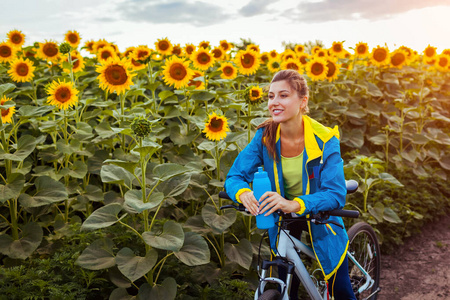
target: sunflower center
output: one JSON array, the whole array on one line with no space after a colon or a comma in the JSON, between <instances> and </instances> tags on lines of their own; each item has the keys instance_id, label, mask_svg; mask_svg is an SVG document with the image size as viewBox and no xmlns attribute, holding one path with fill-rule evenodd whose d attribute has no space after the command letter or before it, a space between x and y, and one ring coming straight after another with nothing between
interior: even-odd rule
<instances>
[{"instance_id":1,"label":"sunflower center","mask_svg":"<svg viewBox=\"0 0 450 300\"><path fill-rule=\"evenodd\" d=\"M190 55L194 50L194 48L190 46L188 46L188 48L187 46L185 50L186 52L186 53Z\"/></svg>"},{"instance_id":2,"label":"sunflower center","mask_svg":"<svg viewBox=\"0 0 450 300\"><path fill-rule=\"evenodd\" d=\"M433 57L434 56L436 52L434 48L430 47L428 47L425 51L426 56L431 57Z\"/></svg>"},{"instance_id":3,"label":"sunflower center","mask_svg":"<svg viewBox=\"0 0 450 300\"><path fill-rule=\"evenodd\" d=\"M311 72L312 74L317 76L323 74L324 70L324 68L323 64L319 63L313 63L311 68Z\"/></svg>"},{"instance_id":4,"label":"sunflower center","mask_svg":"<svg viewBox=\"0 0 450 300\"><path fill-rule=\"evenodd\" d=\"M80 59L76 57L74 57L72 58L73 64L73 68L76 69L80 64Z\"/></svg>"},{"instance_id":5,"label":"sunflower center","mask_svg":"<svg viewBox=\"0 0 450 300\"><path fill-rule=\"evenodd\" d=\"M222 43L221 46L226 52L228 49L228 43Z\"/></svg>"},{"instance_id":6,"label":"sunflower center","mask_svg":"<svg viewBox=\"0 0 450 300\"><path fill-rule=\"evenodd\" d=\"M0 47L0 56L3 57L10 57L12 55L12 51L11 48L5 45Z\"/></svg>"},{"instance_id":7,"label":"sunflower center","mask_svg":"<svg viewBox=\"0 0 450 300\"><path fill-rule=\"evenodd\" d=\"M188 85L191 86L196 86L196 88L200 87L202 83L200 80L193 80L198 77L200 76L196 76L191 80L190 81Z\"/></svg>"},{"instance_id":8,"label":"sunflower center","mask_svg":"<svg viewBox=\"0 0 450 300\"><path fill-rule=\"evenodd\" d=\"M215 117L213 117L210 122L210 124L209 129L214 132L218 132L222 131L224 123L223 120Z\"/></svg>"},{"instance_id":9,"label":"sunflower center","mask_svg":"<svg viewBox=\"0 0 450 300\"><path fill-rule=\"evenodd\" d=\"M11 36L11 42L13 42L15 44L20 44L23 40L21 35L19 34L15 34Z\"/></svg>"},{"instance_id":10,"label":"sunflower center","mask_svg":"<svg viewBox=\"0 0 450 300\"><path fill-rule=\"evenodd\" d=\"M133 59L131 59L131 62L134 66L139 67L143 65L137 61Z\"/></svg>"},{"instance_id":11,"label":"sunflower center","mask_svg":"<svg viewBox=\"0 0 450 300\"><path fill-rule=\"evenodd\" d=\"M25 63L19 63L16 68L16 71L19 76L24 76L28 75L29 71L29 68L27 64Z\"/></svg>"},{"instance_id":12,"label":"sunflower center","mask_svg":"<svg viewBox=\"0 0 450 300\"><path fill-rule=\"evenodd\" d=\"M297 65L298 64L296 64L292 62L290 63L289 63L285 66L289 69L297 70L298 71L299 69Z\"/></svg>"},{"instance_id":13,"label":"sunflower center","mask_svg":"<svg viewBox=\"0 0 450 300\"><path fill-rule=\"evenodd\" d=\"M357 53L359 54L363 54L365 53L367 48L366 49L365 45L359 45L357 48Z\"/></svg>"},{"instance_id":14,"label":"sunflower center","mask_svg":"<svg viewBox=\"0 0 450 300\"><path fill-rule=\"evenodd\" d=\"M2 117L4 117L8 115L10 109L8 108L9 109L4 110L6 109L1 109L1 113Z\"/></svg>"},{"instance_id":15,"label":"sunflower center","mask_svg":"<svg viewBox=\"0 0 450 300\"><path fill-rule=\"evenodd\" d=\"M70 100L71 96L71 91L69 88L65 87L59 87L56 91L54 96L57 102L64 103Z\"/></svg>"},{"instance_id":16,"label":"sunflower center","mask_svg":"<svg viewBox=\"0 0 450 300\"><path fill-rule=\"evenodd\" d=\"M244 68L250 68L254 65L255 61L255 57L252 55L248 53L247 53L243 55L241 59L241 63Z\"/></svg>"},{"instance_id":17,"label":"sunflower center","mask_svg":"<svg viewBox=\"0 0 450 300\"><path fill-rule=\"evenodd\" d=\"M169 44L165 41L160 41L158 44L160 50L164 51L168 49L169 48Z\"/></svg>"},{"instance_id":18,"label":"sunflower center","mask_svg":"<svg viewBox=\"0 0 450 300\"><path fill-rule=\"evenodd\" d=\"M275 69L280 68L280 63L278 61L274 61L273 63L272 61L271 67Z\"/></svg>"},{"instance_id":19,"label":"sunflower center","mask_svg":"<svg viewBox=\"0 0 450 300\"><path fill-rule=\"evenodd\" d=\"M306 58L308 57L305 56L301 56L300 59L299 59L302 64L305 65L307 62Z\"/></svg>"},{"instance_id":20,"label":"sunflower center","mask_svg":"<svg viewBox=\"0 0 450 300\"><path fill-rule=\"evenodd\" d=\"M105 73L105 77L109 84L114 85L122 85L126 83L128 78L127 72L126 71L122 66L118 65L111 65L106 69Z\"/></svg>"},{"instance_id":21,"label":"sunflower center","mask_svg":"<svg viewBox=\"0 0 450 300\"><path fill-rule=\"evenodd\" d=\"M175 63L171 65L169 72L171 77L176 80L182 80L186 77L187 73L187 71L184 65L180 63Z\"/></svg>"},{"instance_id":22,"label":"sunflower center","mask_svg":"<svg viewBox=\"0 0 450 300\"><path fill-rule=\"evenodd\" d=\"M174 47L172 51L173 54L179 56L181 55L181 48L177 47Z\"/></svg>"},{"instance_id":23,"label":"sunflower center","mask_svg":"<svg viewBox=\"0 0 450 300\"><path fill-rule=\"evenodd\" d=\"M387 57L387 52L383 49L376 49L374 53L373 57L377 62L381 62L385 60Z\"/></svg>"},{"instance_id":24,"label":"sunflower center","mask_svg":"<svg viewBox=\"0 0 450 300\"><path fill-rule=\"evenodd\" d=\"M58 53L58 49L55 44L51 43L48 43L43 46L43 53L48 57L53 57L57 55Z\"/></svg>"},{"instance_id":25,"label":"sunflower center","mask_svg":"<svg viewBox=\"0 0 450 300\"><path fill-rule=\"evenodd\" d=\"M444 57L441 57L439 60L438 64L442 67L446 67L448 63L448 59Z\"/></svg>"},{"instance_id":26,"label":"sunflower center","mask_svg":"<svg viewBox=\"0 0 450 300\"><path fill-rule=\"evenodd\" d=\"M337 45L333 45L333 50L336 52L341 52L342 50L342 46L339 44L335 44Z\"/></svg>"},{"instance_id":27,"label":"sunflower center","mask_svg":"<svg viewBox=\"0 0 450 300\"><path fill-rule=\"evenodd\" d=\"M101 56L101 57L103 60L107 60L108 58L112 56L111 52L109 51L102 51Z\"/></svg>"},{"instance_id":28,"label":"sunflower center","mask_svg":"<svg viewBox=\"0 0 450 300\"><path fill-rule=\"evenodd\" d=\"M405 55L401 53L397 53L393 55L391 59L391 62L393 66L398 66L402 64L405 60Z\"/></svg>"},{"instance_id":29,"label":"sunflower center","mask_svg":"<svg viewBox=\"0 0 450 300\"><path fill-rule=\"evenodd\" d=\"M203 64L207 64L211 61L211 57L206 53L203 52L198 55L198 63Z\"/></svg>"},{"instance_id":30,"label":"sunflower center","mask_svg":"<svg viewBox=\"0 0 450 300\"><path fill-rule=\"evenodd\" d=\"M214 58L218 59L219 58L222 56L222 53L220 49L215 49L211 52L213 52Z\"/></svg>"},{"instance_id":31,"label":"sunflower center","mask_svg":"<svg viewBox=\"0 0 450 300\"><path fill-rule=\"evenodd\" d=\"M251 93L251 97L254 99L256 99L260 97L260 94L258 90L252 90Z\"/></svg>"},{"instance_id":32,"label":"sunflower center","mask_svg":"<svg viewBox=\"0 0 450 300\"><path fill-rule=\"evenodd\" d=\"M234 70L231 66L227 66L223 68L223 73L228 76L229 76L234 74Z\"/></svg>"},{"instance_id":33,"label":"sunflower center","mask_svg":"<svg viewBox=\"0 0 450 300\"><path fill-rule=\"evenodd\" d=\"M147 51L139 51L137 57L138 55L139 61L141 58L145 58L149 56L149 52Z\"/></svg>"},{"instance_id":34,"label":"sunflower center","mask_svg":"<svg viewBox=\"0 0 450 300\"><path fill-rule=\"evenodd\" d=\"M72 43L74 44L78 42L78 36L75 34L72 34L68 35L68 40Z\"/></svg>"},{"instance_id":35,"label":"sunflower center","mask_svg":"<svg viewBox=\"0 0 450 300\"><path fill-rule=\"evenodd\" d=\"M209 44L207 43L201 43L200 46L201 47L206 49L207 47L208 49Z\"/></svg>"},{"instance_id":36,"label":"sunflower center","mask_svg":"<svg viewBox=\"0 0 450 300\"><path fill-rule=\"evenodd\" d=\"M277 53L275 52L270 52L270 56L273 58L276 58L277 57Z\"/></svg>"},{"instance_id":37,"label":"sunflower center","mask_svg":"<svg viewBox=\"0 0 450 300\"><path fill-rule=\"evenodd\" d=\"M334 75L336 71L336 67L334 63L328 62L327 65L328 68L327 77L330 77L334 76Z\"/></svg>"}]
</instances>

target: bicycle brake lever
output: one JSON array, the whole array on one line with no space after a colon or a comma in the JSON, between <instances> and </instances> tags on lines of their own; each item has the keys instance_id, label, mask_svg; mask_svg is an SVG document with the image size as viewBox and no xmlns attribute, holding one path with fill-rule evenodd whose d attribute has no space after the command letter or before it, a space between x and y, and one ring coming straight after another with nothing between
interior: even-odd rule
<instances>
[{"instance_id":1,"label":"bicycle brake lever","mask_svg":"<svg viewBox=\"0 0 450 300\"><path fill-rule=\"evenodd\" d=\"M340 224L336 222L331 220L332 221L328 221L325 223L330 223L335 225L341 228L342 229L344 229L344 227Z\"/></svg>"}]
</instances>

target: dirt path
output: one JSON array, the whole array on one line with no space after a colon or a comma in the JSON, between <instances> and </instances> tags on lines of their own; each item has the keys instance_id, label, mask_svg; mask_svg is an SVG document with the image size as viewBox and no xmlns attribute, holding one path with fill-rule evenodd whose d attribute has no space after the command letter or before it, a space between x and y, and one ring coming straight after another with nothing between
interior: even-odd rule
<instances>
[{"instance_id":1,"label":"dirt path","mask_svg":"<svg viewBox=\"0 0 450 300\"><path fill-rule=\"evenodd\" d=\"M427 225L423 228L422 233L406 240L404 245L400 247L397 253L390 255L386 255L382 256L381 290L378 299L383 300L401 299L402 300L423 300L450 299L450 216L445 216L436 222Z\"/></svg>"}]
</instances>

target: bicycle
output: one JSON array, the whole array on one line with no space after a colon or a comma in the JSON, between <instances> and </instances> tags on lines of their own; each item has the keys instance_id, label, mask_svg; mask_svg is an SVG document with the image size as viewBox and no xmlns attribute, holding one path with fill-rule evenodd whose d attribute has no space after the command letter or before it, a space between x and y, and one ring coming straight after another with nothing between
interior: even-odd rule
<instances>
[{"instance_id":1,"label":"bicycle","mask_svg":"<svg viewBox=\"0 0 450 300\"><path fill-rule=\"evenodd\" d=\"M288 230L281 228L277 250L277 256L271 261L263 260L262 264L259 284L255 292L254 300L288 300L294 271L306 291L313 300L327 299L328 294L326 282L317 280L314 275L317 269L310 274L300 257L301 252L314 261L316 260L313 249L298 239L290 235ZM382 289L379 287L381 262L380 249L376 234L370 225L364 222L357 222L347 232L349 239L349 247L347 253L350 279L354 293L358 299L376 300L378 292ZM328 216L335 216L355 218L359 217L359 212L350 210L335 210L327 212L322 212L308 217L296 217L294 221L309 221L315 224L326 224L330 223L341 226L335 222L328 220ZM269 267L284 267L287 273L285 281L275 277L268 277ZM355 192L359 186L355 180L346 181L347 194ZM248 212L243 205L223 205L221 209L232 208L244 212ZM232 200L225 192L220 192L219 197ZM269 283L278 287L265 290ZM279 216L283 216L283 212L278 212ZM286 222L282 219L281 225Z\"/></svg>"}]
</instances>

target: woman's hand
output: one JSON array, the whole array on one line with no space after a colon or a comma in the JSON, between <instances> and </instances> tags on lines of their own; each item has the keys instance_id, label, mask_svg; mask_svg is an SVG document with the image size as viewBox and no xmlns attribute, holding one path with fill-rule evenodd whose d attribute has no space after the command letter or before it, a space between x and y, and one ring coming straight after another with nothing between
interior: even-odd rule
<instances>
[{"instance_id":1,"label":"woman's hand","mask_svg":"<svg viewBox=\"0 0 450 300\"><path fill-rule=\"evenodd\" d=\"M254 197L253 192L254 191L246 191L239 195L239 199L241 202L247 209L252 215L256 216L259 212L259 207L257 199Z\"/></svg>"},{"instance_id":2,"label":"woman's hand","mask_svg":"<svg viewBox=\"0 0 450 300\"><path fill-rule=\"evenodd\" d=\"M262 214L266 212L265 216L269 215L280 209L285 213L296 212L300 210L300 204L296 201L291 201L284 198L276 192L265 192L260 198L265 200L260 204L261 209L259 213Z\"/></svg>"}]
</instances>

